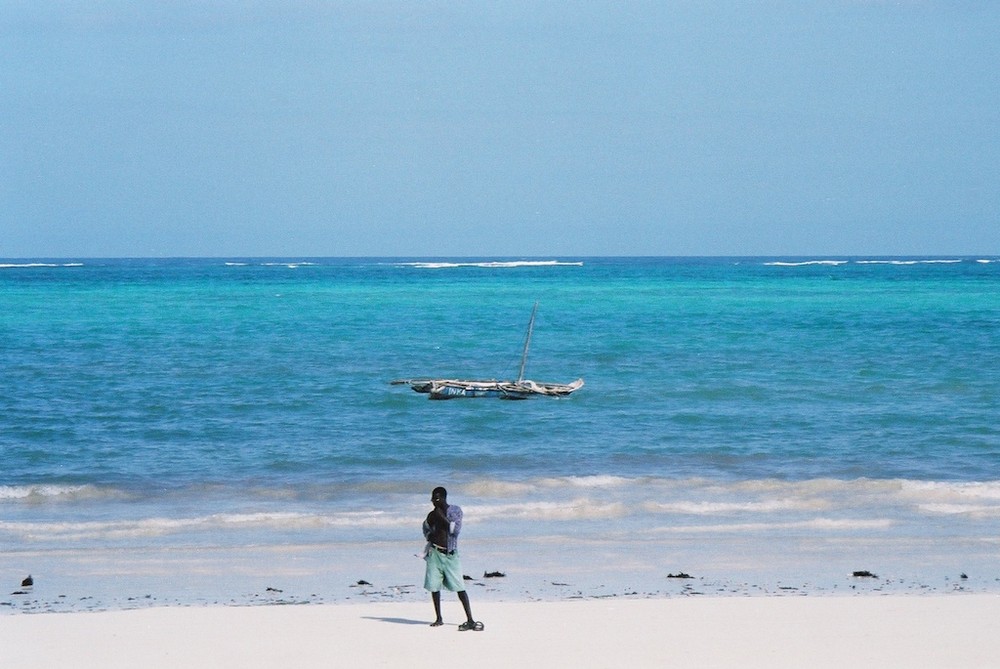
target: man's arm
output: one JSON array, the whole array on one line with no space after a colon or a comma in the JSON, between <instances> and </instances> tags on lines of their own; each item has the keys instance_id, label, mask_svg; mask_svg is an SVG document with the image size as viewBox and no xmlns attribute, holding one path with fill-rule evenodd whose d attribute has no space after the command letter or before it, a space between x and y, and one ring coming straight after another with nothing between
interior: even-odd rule
<instances>
[{"instance_id":1,"label":"man's arm","mask_svg":"<svg viewBox=\"0 0 1000 669\"><path fill-rule=\"evenodd\" d=\"M463 514L461 508L455 505L451 505L448 510L447 519L449 522L449 534L455 537L459 535L462 526Z\"/></svg>"}]
</instances>

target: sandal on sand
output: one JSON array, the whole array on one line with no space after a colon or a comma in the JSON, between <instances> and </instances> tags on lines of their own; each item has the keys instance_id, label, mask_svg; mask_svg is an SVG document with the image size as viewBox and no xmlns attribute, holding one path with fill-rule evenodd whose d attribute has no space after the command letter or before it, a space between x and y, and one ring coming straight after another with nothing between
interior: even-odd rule
<instances>
[{"instance_id":1,"label":"sandal on sand","mask_svg":"<svg viewBox=\"0 0 1000 669\"><path fill-rule=\"evenodd\" d=\"M437 621L435 621L430 624L430 627L435 627L442 626L443 624L443 622L439 620Z\"/></svg>"},{"instance_id":2,"label":"sandal on sand","mask_svg":"<svg viewBox=\"0 0 1000 669\"><path fill-rule=\"evenodd\" d=\"M467 622L461 624L458 628L459 631L483 631L484 627L483 623L477 621L471 623L467 621Z\"/></svg>"}]
</instances>

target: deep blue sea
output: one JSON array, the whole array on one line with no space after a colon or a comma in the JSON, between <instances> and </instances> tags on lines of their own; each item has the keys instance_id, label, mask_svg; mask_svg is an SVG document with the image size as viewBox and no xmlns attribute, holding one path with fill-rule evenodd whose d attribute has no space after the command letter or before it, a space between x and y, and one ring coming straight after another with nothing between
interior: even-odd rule
<instances>
[{"instance_id":1,"label":"deep blue sea","mask_svg":"<svg viewBox=\"0 0 1000 669\"><path fill-rule=\"evenodd\" d=\"M0 263L0 552L37 551L75 546L116 547L409 539L432 486L447 485L490 536L597 532L634 536L677 528L791 527L803 532L839 527L935 536L959 525L963 537L995 535L1000 509L1000 258L860 258L236 259L7 260ZM432 401L390 380L413 377L513 378L517 375L528 318L536 301L539 306L525 376L540 381L586 380L583 389L565 399ZM526 531L525 518L543 521Z\"/></svg>"}]
</instances>

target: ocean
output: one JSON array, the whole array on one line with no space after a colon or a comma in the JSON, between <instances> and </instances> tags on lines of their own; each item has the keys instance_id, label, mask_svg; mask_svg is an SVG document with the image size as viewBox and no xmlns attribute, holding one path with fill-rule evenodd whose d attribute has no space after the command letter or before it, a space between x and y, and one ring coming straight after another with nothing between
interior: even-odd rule
<instances>
[{"instance_id":1,"label":"ocean","mask_svg":"<svg viewBox=\"0 0 1000 669\"><path fill-rule=\"evenodd\" d=\"M609 585L607 556L630 555L617 571L664 579L669 571L694 571L724 589L752 574L769 589L788 588L776 565L821 589L858 587L840 578L860 563L893 574L907 587L1000 589L1000 257L927 258L655 258L457 259L389 258L0 260L0 576L14 589L21 573L44 567L59 589L0 598L1 609L59 610L92 596L110 608L144 597L186 603L232 597L245 603L262 570L328 600L352 596L335 564L348 549L384 579L410 578L431 488L443 484L466 513L462 551L532 574L517 545L548 556L576 577L572 592L588 594ZM539 303L525 377L562 384L582 377L587 385L567 398L429 400L392 380L427 376L507 379L517 377L529 314ZM494 596L532 596L564 581L538 566L538 572ZM188 590L178 588L176 567L205 576ZM179 556L216 556L193 568Z\"/></svg>"}]
</instances>

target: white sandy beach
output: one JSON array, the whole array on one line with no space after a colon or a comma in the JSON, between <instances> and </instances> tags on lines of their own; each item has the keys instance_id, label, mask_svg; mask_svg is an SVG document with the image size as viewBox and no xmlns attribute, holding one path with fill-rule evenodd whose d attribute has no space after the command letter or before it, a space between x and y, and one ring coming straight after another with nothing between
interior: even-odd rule
<instances>
[{"instance_id":1,"label":"white sandy beach","mask_svg":"<svg viewBox=\"0 0 1000 669\"><path fill-rule=\"evenodd\" d=\"M596 599L550 602L473 602L476 616L487 624L484 632L457 632L461 609L454 597L444 601L445 627L429 628L430 603L406 602L322 605L230 607L167 607L125 611L7 615L0 618L0 665L7 667L145 667L406 667L410 669L456 665L482 668L522 666L569 667L1000 667L1000 596L955 594L922 596L689 597L652 599Z\"/></svg>"}]
</instances>

